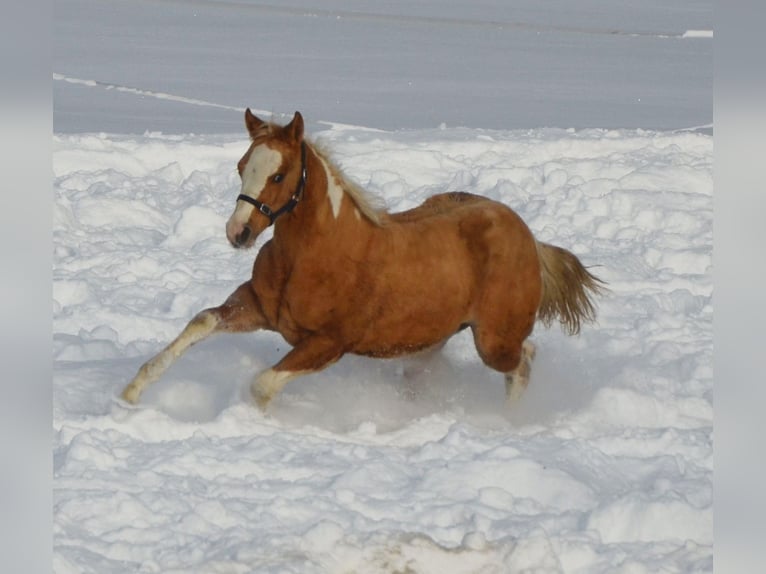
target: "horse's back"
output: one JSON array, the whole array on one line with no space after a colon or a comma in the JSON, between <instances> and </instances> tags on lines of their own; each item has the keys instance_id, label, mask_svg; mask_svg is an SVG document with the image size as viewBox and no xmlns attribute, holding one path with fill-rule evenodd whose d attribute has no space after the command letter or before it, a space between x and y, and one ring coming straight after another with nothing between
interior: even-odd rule
<instances>
[{"instance_id":1,"label":"horse's back","mask_svg":"<svg viewBox=\"0 0 766 574\"><path fill-rule=\"evenodd\" d=\"M423 233L432 228L456 231L461 241L467 245L476 256L481 252L495 253L499 250L524 251L529 253L531 258L536 260L537 256L534 237L526 224L516 212L506 205L486 197L465 192L449 192L431 196L419 206L406 211L390 214L390 221L408 227L416 228L418 233Z\"/></svg>"},{"instance_id":2,"label":"horse's back","mask_svg":"<svg viewBox=\"0 0 766 574\"><path fill-rule=\"evenodd\" d=\"M419 206L406 211L394 213L389 215L391 220L399 223L408 223L421 221L426 218L450 213L460 208L479 203L484 203L492 201L487 198L477 195L465 192L449 192L431 196Z\"/></svg>"}]
</instances>

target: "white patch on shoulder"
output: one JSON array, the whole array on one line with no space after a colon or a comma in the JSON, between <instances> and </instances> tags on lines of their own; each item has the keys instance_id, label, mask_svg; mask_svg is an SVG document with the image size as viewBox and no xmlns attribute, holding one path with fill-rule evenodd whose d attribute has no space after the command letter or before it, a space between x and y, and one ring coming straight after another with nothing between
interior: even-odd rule
<instances>
[{"instance_id":1,"label":"white patch on shoulder","mask_svg":"<svg viewBox=\"0 0 766 574\"><path fill-rule=\"evenodd\" d=\"M328 184L327 187L327 194L331 204L334 217L338 219L344 194L342 187L337 182L335 177L324 160L325 159L320 158L322 164L324 168Z\"/></svg>"}]
</instances>

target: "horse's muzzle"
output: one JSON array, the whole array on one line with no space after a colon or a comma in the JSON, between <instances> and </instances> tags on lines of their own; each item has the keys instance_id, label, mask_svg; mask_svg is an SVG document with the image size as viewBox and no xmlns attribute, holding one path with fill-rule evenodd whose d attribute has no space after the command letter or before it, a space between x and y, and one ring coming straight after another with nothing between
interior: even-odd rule
<instances>
[{"instance_id":1,"label":"horse's muzzle","mask_svg":"<svg viewBox=\"0 0 766 574\"><path fill-rule=\"evenodd\" d=\"M245 225L240 233L236 235L232 243L234 247L239 248L243 247L247 245L252 233L251 228L247 225Z\"/></svg>"}]
</instances>

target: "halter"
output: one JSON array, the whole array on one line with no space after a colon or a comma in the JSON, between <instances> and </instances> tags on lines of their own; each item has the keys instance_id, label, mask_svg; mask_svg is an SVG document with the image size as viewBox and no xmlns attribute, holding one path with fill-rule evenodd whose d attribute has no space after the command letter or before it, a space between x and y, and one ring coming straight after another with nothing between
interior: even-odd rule
<instances>
[{"instance_id":1,"label":"halter","mask_svg":"<svg viewBox=\"0 0 766 574\"><path fill-rule=\"evenodd\" d=\"M292 211L297 205L302 198L305 187L307 175L306 162L306 144L303 140L301 143L301 176L296 189L287 203L275 211L271 209L268 205L256 199L244 194L240 194L237 198L251 204L257 208L259 212L268 218L270 222L269 226L273 225L278 218L283 215Z\"/></svg>"}]
</instances>

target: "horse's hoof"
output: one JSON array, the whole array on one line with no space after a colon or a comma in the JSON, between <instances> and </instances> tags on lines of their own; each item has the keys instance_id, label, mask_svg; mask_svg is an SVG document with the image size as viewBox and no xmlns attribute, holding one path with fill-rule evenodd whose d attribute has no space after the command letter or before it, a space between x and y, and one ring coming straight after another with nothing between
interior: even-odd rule
<instances>
[{"instance_id":1,"label":"horse's hoof","mask_svg":"<svg viewBox=\"0 0 766 574\"><path fill-rule=\"evenodd\" d=\"M506 391L506 401L509 405L517 403L519 401L527 387L529 382L529 378L521 376L517 374L516 375L509 373L505 375Z\"/></svg>"},{"instance_id":2,"label":"horse's hoof","mask_svg":"<svg viewBox=\"0 0 766 574\"><path fill-rule=\"evenodd\" d=\"M272 399L272 396L264 392L256 382L251 385L251 394L252 398L256 405L261 411L265 412Z\"/></svg>"},{"instance_id":3,"label":"horse's hoof","mask_svg":"<svg viewBox=\"0 0 766 574\"><path fill-rule=\"evenodd\" d=\"M133 405L137 404L140 395L140 391L136 387L131 384L126 387L120 395L123 400L128 403Z\"/></svg>"}]
</instances>

